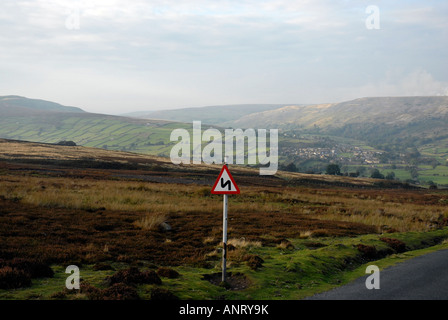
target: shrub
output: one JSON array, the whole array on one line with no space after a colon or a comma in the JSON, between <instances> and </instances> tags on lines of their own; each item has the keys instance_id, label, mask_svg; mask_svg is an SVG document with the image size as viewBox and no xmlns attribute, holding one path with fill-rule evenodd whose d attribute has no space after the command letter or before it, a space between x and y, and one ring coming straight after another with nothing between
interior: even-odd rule
<instances>
[{"instance_id":1,"label":"shrub","mask_svg":"<svg viewBox=\"0 0 448 320\"><path fill-rule=\"evenodd\" d=\"M330 175L340 175L341 173L340 168L338 164L329 164L326 169L326 173Z\"/></svg>"},{"instance_id":2,"label":"shrub","mask_svg":"<svg viewBox=\"0 0 448 320\"><path fill-rule=\"evenodd\" d=\"M102 300L103 296L101 290L85 282L81 282L80 285L80 293L85 294L88 299L91 300Z\"/></svg>"},{"instance_id":3,"label":"shrub","mask_svg":"<svg viewBox=\"0 0 448 320\"><path fill-rule=\"evenodd\" d=\"M13 260L6 262L6 266L7 265L14 269L21 270L29 274L31 278L35 278L52 277L54 276L54 272L50 267L43 263L39 261L35 260L18 258L13 259Z\"/></svg>"},{"instance_id":4,"label":"shrub","mask_svg":"<svg viewBox=\"0 0 448 320\"><path fill-rule=\"evenodd\" d=\"M107 278L107 281L112 285L118 283L123 283L127 285L148 284L161 284L162 282L158 275L157 275L155 271L151 270L142 272L136 267L131 267L131 268L119 271L113 275Z\"/></svg>"},{"instance_id":5,"label":"shrub","mask_svg":"<svg viewBox=\"0 0 448 320\"><path fill-rule=\"evenodd\" d=\"M278 243L277 248L282 249L292 250L296 248L294 246L290 241L286 240L284 241L282 241L279 245Z\"/></svg>"},{"instance_id":6,"label":"shrub","mask_svg":"<svg viewBox=\"0 0 448 320\"><path fill-rule=\"evenodd\" d=\"M60 142L56 143L57 145L68 146L77 146L77 144L76 143L72 141L68 141L62 140L63 141L58 141Z\"/></svg>"},{"instance_id":7,"label":"shrub","mask_svg":"<svg viewBox=\"0 0 448 320\"><path fill-rule=\"evenodd\" d=\"M371 174L371 178L378 179L385 179L384 175L382 174L381 173L378 169L374 169Z\"/></svg>"},{"instance_id":8,"label":"shrub","mask_svg":"<svg viewBox=\"0 0 448 320\"><path fill-rule=\"evenodd\" d=\"M144 230L156 230L161 224L167 220L167 216L163 213L152 213L134 222L135 226Z\"/></svg>"},{"instance_id":9,"label":"shrub","mask_svg":"<svg viewBox=\"0 0 448 320\"><path fill-rule=\"evenodd\" d=\"M31 278L30 274L22 270L18 269L14 269L8 266L0 268L0 289L12 289L24 287L27 287L31 285Z\"/></svg>"},{"instance_id":10,"label":"shrub","mask_svg":"<svg viewBox=\"0 0 448 320\"><path fill-rule=\"evenodd\" d=\"M312 231L301 231L299 235L299 239L307 239L312 236Z\"/></svg>"},{"instance_id":11,"label":"shrub","mask_svg":"<svg viewBox=\"0 0 448 320\"><path fill-rule=\"evenodd\" d=\"M139 300L140 298L136 290L128 285L127 285L123 283L116 283L101 292L103 300Z\"/></svg>"},{"instance_id":12,"label":"shrub","mask_svg":"<svg viewBox=\"0 0 448 320\"><path fill-rule=\"evenodd\" d=\"M382 237L380 240L388 244L388 246L394 250L398 253L404 252L406 251L406 247L405 243L397 239L391 238Z\"/></svg>"},{"instance_id":13,"label":"shrub","mask_svg":"<svg viewBox=\"0 0 448 320\"><path fill-rule=\"evenodd\" d=\"M372 260L376 258L378 254L377 249L373 246L361 244L358 244L357 247L358 251L362 253L363 258L367 259Z\"/></svg>"},{"instance_id":14,"label":"shrub","mask_svg":"<svg viewBox=\"0 0 448 320\"><path fill-rule=\"evenodd\" d=\"M324 229L317 229L313 231L312 230L311 236L314 237L328 237L330 234L328 230Z\"/></svg>"},{"instance_id":15,"label":"shrub","mask_svg":"<svg viewBox=\"0 0 448 320\"><path fill-rule=\"evenodd\" d=\"M80 293L85 294L89 300L137 300L140 298L136 290L130 286L123 283L115 283L108 288L102 290L91 285L87 283L81 283L80 288Z\"/></svg>"},{"instance_id":16,"label":"shrub","mask_svg":"<svg viewBox=\"0 0 448 320\"><path fill-rule=\"evenodd\" d=\"M170 268L162 267L158 269L156 273L157 273L157 275L171 279L177 278L181 275L178 272Z\"/></svg>"},{"instance_id":17,"label":"shrub","mask_svg":"<svg viewBox=\"0 0 448 320\"><path fill-rule=\"evenodd\" d=\"M265 261L262 258L257 255L248 254L243 257L243 261L246 261L246 264L253 270L257 270L257 269L262 267L262 263Z\"/></svg>"},{"instance_id":18,"label":"shrub","mask_svg":"<svg viewBox=\"0 0 448 320\"><path fill-rule=\"evenodd\" d=\"M56 292L52 294L51 294L49 298L51 299L60 300L65 299L67 297L67 293L64 291L58 291L60 292Z\"/></svg>"}]
</instances>

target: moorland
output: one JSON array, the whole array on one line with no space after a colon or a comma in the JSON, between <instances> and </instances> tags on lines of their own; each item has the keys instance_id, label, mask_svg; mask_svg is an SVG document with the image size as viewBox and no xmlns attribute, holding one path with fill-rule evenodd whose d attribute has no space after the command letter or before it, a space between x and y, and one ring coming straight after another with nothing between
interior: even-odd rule
<instances>
[{"instance_id":1,"label":"moorland","mask_svg":"<svg viewBox=\"0 0 448 320\"><path fill-rule=\"evenodd\" d=\"M369 178L306 174L280 171L274 176L259 176L257 169L229 166L242 194L229 196L228 263L228 283L220 283L222 244L222 196L210 194L211 187L220 170L219 165L174 165L165 158L135 153L84 147L9 140L2 139L0 146L0 299L211 299L300 299L342 284L363 274L366 265L373 262L380 266L400 261L425 250L447 246L448 230L448 190L420 188L406 183ZM70 265L78 265L82 281L80 290L67 290L65 268Z\"/></svg>"}]
</instances>

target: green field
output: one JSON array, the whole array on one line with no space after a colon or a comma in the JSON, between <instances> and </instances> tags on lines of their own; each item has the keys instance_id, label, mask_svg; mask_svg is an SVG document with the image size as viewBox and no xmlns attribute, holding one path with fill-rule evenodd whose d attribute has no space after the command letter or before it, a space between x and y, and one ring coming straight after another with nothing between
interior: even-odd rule
<instances>
[{"instance_id":1,"label":"green field","mask_svg":"<svg viewBox=\"0 0 448 320\"><path fill-rule=\"evenodd\" d=\"M419 148L419 152L423 155L436 158L440 163L445 163L448 159L448 139L437 140L437 144L432 144L434 143L424 145Z\"/></svg>"},{"instance_id":2,"label":"green field","mask_svg":"<svg viewBox=\"0 0 448 320\"><path fill-rule=\"evenodd\" d=\"M101 148L112 150L121 150L156 155L167 156L172 145L170 138L171 131L176 128L188 128L192 125L148 120L144 121L120 117L86 114L52 114L45 117L36 116L28 118L24 117L6 117L0 120L0 136L7 139L15 139L35 142L54 143L64 140L74 141L78 145Z\"/></svg>"},{"instance_id":3,"label":"green field","mask_svg":"<svg viewBox=\"0 0 448 320\"><path fill-rule=\"evenodd\" d=\"M418 165L418 176L417 178L420 184L424 186L428 186L433 183L440 186L448 186L448 166L444 165L439 165L434 168L428 165ZM407 167L403 165L397 165L392 169L390 164L377 164L373 168L377 168L385 177L389 173L393 172L395 175L395 179L402 181L413 180L410 171L405 169ZM366 168L364 176L370 176L370 171L374 166L366 165L354 165L352 166L347 166L349 172L354 172L360 168L358 167L362 167Z\"/></svg>"}]
</instances>

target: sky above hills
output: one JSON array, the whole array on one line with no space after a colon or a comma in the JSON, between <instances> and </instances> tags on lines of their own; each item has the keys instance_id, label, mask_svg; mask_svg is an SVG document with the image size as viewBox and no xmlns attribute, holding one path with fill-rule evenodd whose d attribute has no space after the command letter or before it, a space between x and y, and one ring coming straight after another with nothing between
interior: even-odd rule
<instances>
[{"instance_id":1,"label":"sky above hills","mask_svg":"<svg viewBox=\"0 0 448 320\"><path fill-rule=\"evenodd\" d=\"M448 1L416 1L405 0L387 1L341 1L325 0L303 1L279 0L275 1L251 0L226 1L182 0L173 1L113 0L72 1L66 0L3 0L0 4L0 95L18 95L54 101L93 112L116 114L142 110L153 110L212 105L264 103L314 103L337 102L368 96L448 95L448 19Z\"/></svg>"}]
</instances>

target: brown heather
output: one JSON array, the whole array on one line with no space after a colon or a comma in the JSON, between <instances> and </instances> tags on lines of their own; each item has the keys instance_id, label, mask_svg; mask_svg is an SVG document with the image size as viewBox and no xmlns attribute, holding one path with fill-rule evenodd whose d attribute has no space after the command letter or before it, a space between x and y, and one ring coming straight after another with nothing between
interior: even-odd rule
<instances>
[{"instance_id":1,"label":"brown heather","mask_svg":"<svg viewBox=\"0 0 448 320\"><path fill-rule=\"evenodd\" d=\"M0 257L8 261L17 258L40 260L43 264L60 263L80 264L87 263L149 261L162 266L203 263L209 254L219 247L222 236L222 196L212 195L206 190L212 187L199 183L184 183L170 182L170 177L175 180L203 178L214 181L219 170L191 172L159 172L130 170L94 169L5 163L0 161ZM236 250L228 253L237 256L248 248L268 245L288 248L288 239L343 236L400 231L424 231L447 226L448 210L445 204L447 193L442 190L435 191L367 188L304 184L290 186L284 174L270 179L235 169L234 176L242 190L242 194L229 197L229 241ZM139 177L158 177L158 182L141 181ZM158 227L163 221L170 225L171 231Z\"/></svg>"}]
</instances>

